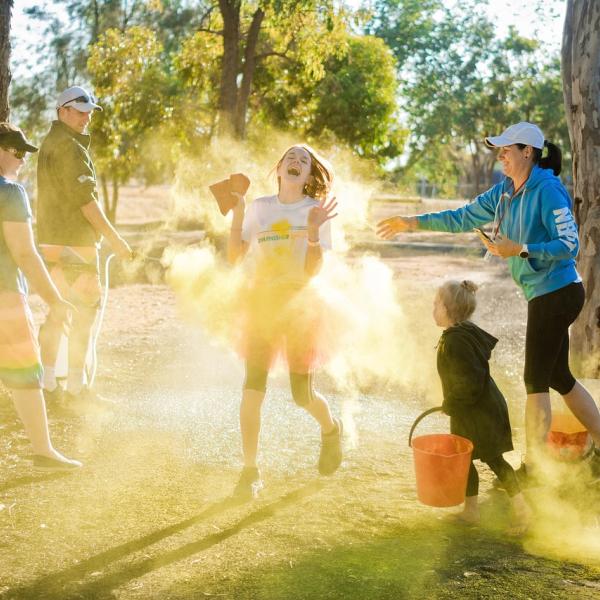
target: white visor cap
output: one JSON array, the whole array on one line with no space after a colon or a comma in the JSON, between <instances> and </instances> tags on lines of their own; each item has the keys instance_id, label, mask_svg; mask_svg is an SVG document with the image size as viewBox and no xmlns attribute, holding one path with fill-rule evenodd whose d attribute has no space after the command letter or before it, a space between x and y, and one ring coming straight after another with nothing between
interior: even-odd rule
<instances>
[{"instance_id":1,"label":"white visor cap","mask_svg":"<svg viewBox=\"0 0 600 600\"><path fill-rule=\"evenodd\" d=\"M520 143L521 144L529 145L535 148L542 149L544 146L544 135L539 127L529 122L522 122L509 126L501 135L485 138L485 144L489 147L502 147Z\"/></svg>"},{"instance_id":2,"label":"white visor cap","mask_svg":"<svg viewBox=\"0 0 600 600\"><path fill-rule=\"evenodd\" d=\"M56 103L56 108L67 107L71 107L81 112L90 112L94 110L102 111L102 108L98 105L95 97L80 86L73 86L63 91L59 96Z\"/></svg>"}]
</instances>

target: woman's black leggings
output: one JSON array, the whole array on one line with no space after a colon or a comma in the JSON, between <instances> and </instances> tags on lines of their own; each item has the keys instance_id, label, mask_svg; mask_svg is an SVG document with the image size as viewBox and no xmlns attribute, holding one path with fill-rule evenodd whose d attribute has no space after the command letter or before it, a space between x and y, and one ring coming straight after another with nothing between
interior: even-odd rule
<instances>
[{"instance_id":1,"label":"woman's black leggings","mask_svg":"<svg viewBox=\"0 0 600 600\"><path fill-rule=\"evenodd\" d=\"M489 461L484 461L495 474L503 485L510 498L517 495L521 490L514 470L510 464L501 456ZM477 496L479 489L479 478L478 473L472 460L469 471L466 496Z\"/></svg>"},{"instance_id":2,"label":"woman's black leggings","mask_svg":"<svg viewBox=\"0 0 600 600\"><path fill-rule=\"evenodd\" d=\"M529 300L526 339L524 379L528 394L539 393L547 393L551 387L562 395L569 394L576 382L569 368L569 326L575 321L583 306L585 298L583 283L573 283L553 292Z\"/></svg>"}]
</instances>

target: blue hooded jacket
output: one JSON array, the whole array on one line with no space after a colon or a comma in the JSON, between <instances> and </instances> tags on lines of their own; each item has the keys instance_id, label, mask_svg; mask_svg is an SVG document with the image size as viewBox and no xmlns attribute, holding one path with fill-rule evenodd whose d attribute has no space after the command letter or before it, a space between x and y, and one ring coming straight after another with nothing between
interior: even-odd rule
<instances>
[{"instance_id":1,"label":"blue hooded jacket","mask_svg":"<svg viewBox=\"0 0 600 600\"><path fill-rule=\"evenodd\" d=\"M558 177L549 169L543 169L536 165L519 193L511 200L514 182L507 178L475 198L472 202L458 209L420 215L417 218L419 229L452 232L465 232L492 222L494 233L498 230L503 236L528 247L529 258L509 257L508 262L512 277L522 289L527 300L555 291L581 279L576 269L575 260L579 250L578 229L572 213L572 204L568 193Z\"/></svg>"}]
</instances>

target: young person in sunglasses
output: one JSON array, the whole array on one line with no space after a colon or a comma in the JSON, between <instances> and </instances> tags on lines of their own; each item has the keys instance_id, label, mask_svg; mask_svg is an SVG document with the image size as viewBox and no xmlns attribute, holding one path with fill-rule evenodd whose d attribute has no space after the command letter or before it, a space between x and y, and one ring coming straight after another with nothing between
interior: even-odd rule
<instances>
[{"instance_id":1,"label":"young person in sunglasses","mask_svg":"<svg viewBox=\"0 0 600 600\"><path fill-rule=\"evenodd\" d=\"M64 328L69 320L73 307L64 300L52 282L34 243L29 202L24 187L14 182L28 152L36 152L37 148L28 142L21 130L7 123L0 123L0 380L9 389L16 409L27 433L34 453L34 465L43 468L74 469L82 464L67 458L55 450L50 440L44 398L41 387L42 366L31 313L27 300L27 288L23 273L50 308L49 318L57 328Z\"/></svg>"},{"instance_id":2,"label":"young person in sunglasses","mask_svg":"<svg viewBox=\"0 0 600 600\"><path fill-rule=\"evenodd\" d=\"M94 112L103 110L83 87L73 86L61 92L56 103L57 117L41 145L38 163L38 205L37 222L38 244L54 283L64 296L78 308L69 333L68 375L66 390L68 398L87 396L91 397L84 374L85 363L90 336L100 301L101 291L98 268L98 248L103 236L120 259L130 259L132 250L105 216L98 202L96 174L89 150L90 142L87 127ZM44 370L44 389L50 393L59 391L56 379L55 367L62 331L49 319L42 327L40 337Z\"/></svg>"},{"instance_id":3,"label":"young person in sunglasses","mask_svg":"<svg viewBox=\"0 0 600 600\"><path fill-rule=\"evenodd\" d=\"M458 209L407 217L397 216L383 220L378 225L378 234L386 240L401 232L420 230L459 232L469 231L489 223L493 224L492 239L479 235L490 254L506 259L514 281L521 288L528 303L524 376L527 395L526 407L527 467L535 463L543 452L551 421L550 387L556 390L576 417L587 427L597 447L591 461L592 472L600 474L600 413L594 400L582 383L576 380L569 367L569 327L575 320L583 307L585 294L582 280L576 269L575 259L579 250L578 229L572 213L572 200L558 177L561 171L562 154L558 147L545 139L539 127L527 122L520 122L507 128L501 135L485 138L486 145L497 150L506 178L468 204ZM528 474L525 463L518 473Z\"/></svg>"}]
</instances>

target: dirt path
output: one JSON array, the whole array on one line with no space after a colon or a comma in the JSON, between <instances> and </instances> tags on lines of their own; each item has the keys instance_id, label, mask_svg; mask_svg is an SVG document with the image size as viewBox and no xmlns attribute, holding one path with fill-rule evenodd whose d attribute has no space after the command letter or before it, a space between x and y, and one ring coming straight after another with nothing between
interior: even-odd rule
<instances>
[{"instance_id":1,"label":"dirt path","mask_svg":"<svg viewBox=\"0 0 600 600\"><path fill-rule=\"evenodd\" d=\"M506 497L491 487L491 474L482 476L483 527L466 529L446 522L447 512L417 504L407 432L416 415L432 402L421 390L382 384L349 398L323 376L318 383L353 430L343 468L332 478L319 478L315 469L319 440L314 422L291 404L285 376L274 376L264 411L261 454L267 487L262 500L240 505L228 499L240 465L237 411L243 366L231 352L212 346L203 333L178 318L175 299L165 286L132 285L113 289L100 346L99 389L117 404L94 414L75 415L50 407L53 434L59 448L86 461L82 472L63 476L34 473L23 458L29 451L8 399L1 398L0 418L0 598L72 598L173 599L214 597L242 599L333 598L597 598L600 591L600 555L592 540L600 537L596 513L585 508L599 497L590 495L582 510L571 498L537 508L541 521L553 520L551 529L540 526L523 542L512 541L503 534L508 518ZM516 447L521 445L522 394L520 384L525 306L501 268L470 259L447 257L429 261L425 271L422 257L399 257L389 261L397 270L407 313L420 330L421 351L433 357L437 333L428 320L433 289L449 272L458 279L476 274L483 286L478 321L501 337L494 364L495 373L509 399L515 425ZM431 419L423 431L447 426L444 420ZM517 451L508 457L516 465L519 459Z\"/></svg>"}]
</instances>

